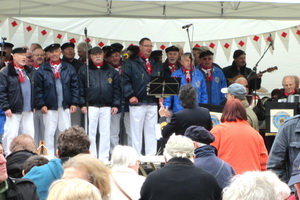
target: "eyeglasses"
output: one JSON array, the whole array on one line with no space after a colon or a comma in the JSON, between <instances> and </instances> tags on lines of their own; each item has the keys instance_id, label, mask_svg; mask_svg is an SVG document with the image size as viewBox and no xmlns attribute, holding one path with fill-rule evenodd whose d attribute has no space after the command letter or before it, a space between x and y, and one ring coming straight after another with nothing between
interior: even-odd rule
<instances>
[{"instance_id":1,"label":"eyeglasses","mask_svg":"<svg viewBox=\"0 0 300 200\"><path fill-rule=\"evenodd\" d=\"M141 45L147 48L150 48L148 47L152 48L154 46L150 45Z\"/></svg>"}]
</instances>

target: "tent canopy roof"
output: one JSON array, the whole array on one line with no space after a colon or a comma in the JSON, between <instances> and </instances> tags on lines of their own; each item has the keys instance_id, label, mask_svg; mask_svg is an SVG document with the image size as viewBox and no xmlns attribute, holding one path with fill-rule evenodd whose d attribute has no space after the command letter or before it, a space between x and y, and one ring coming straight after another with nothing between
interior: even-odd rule
<instances>
[{"instance_id":1,"label":"tent canopy roof","mask_svg":"<svg viewBox=\"0 0 300 200\"><path fill-rule=\"evenodd\" d=\"M288 0L284 1L274 0L248 1L244 0L236 1L204 1L198 0L182 1L176 0L171 1L167 0L163 1L151 0L152 1L140 0L73 0L53 0L49 1L31 0L0 0L0 13L7 16L16 17L106 17L143 18L188 19L216 18L231 19L248 19L299 20L300 16L300 3L296 0Z\"/></svg>"}]
</instances>

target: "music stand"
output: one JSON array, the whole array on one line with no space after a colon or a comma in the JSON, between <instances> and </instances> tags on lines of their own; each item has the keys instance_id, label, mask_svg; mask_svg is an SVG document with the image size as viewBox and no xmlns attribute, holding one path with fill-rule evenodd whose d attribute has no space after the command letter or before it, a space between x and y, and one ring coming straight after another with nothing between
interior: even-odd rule
<instances>
[{"instance_id":1,"label":"music stand","mask_svg":"<svg viewBox=\"0 0 300 200\"><path fill-rule=\"evenodd\" d=\"M167 97L180 94L179 93L180 86L181 80L181 78L173 77L151 77L151 79L148 85L147 95L150 96L154 96L158 98L163 97Z\"/></svg>"}]
</instances>

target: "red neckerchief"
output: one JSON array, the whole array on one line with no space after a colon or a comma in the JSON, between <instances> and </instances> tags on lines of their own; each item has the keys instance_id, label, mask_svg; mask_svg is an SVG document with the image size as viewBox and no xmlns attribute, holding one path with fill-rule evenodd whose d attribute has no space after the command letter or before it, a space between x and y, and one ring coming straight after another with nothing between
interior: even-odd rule
<instances>
[{"instance_id":1,"label":"red neckerchief","mask_svg":"<svg viewBox=\"0 0 300 200\"><path fill-rule=\"evenodd\" d=\"M193 70L192 69L188 70L183 67L182 68L183 73L185 73L186 77L186 82L189 83L191 82L191 73Z\"/></svg>"},{"instance_id":2,"label":"red neckerchief","mask_svg":"<svg viewBox=\"0 0 300 200\"><path fill-rule=\"evenodd\" d=\"M148 74L151 74L152 73L152 69L151 65L149 61L149 57L145 57L141 52L139 52L139 56L146 61L146 65Z\"/></svg>"},{"instance_id":3,"label":"red neckerchief","mask_svg":"<svg viewBox=\"0 0 300 200\"><path fill-rule=\"evenodd\" d=\"M17 70L19 74L19 79L20 83L21 83L25 82L25 78L23 74L22 70L24 70L24 66L21 66L14 62L13 63L16 70L17 68Z\"/></svg>"},{"instance_id":4,"label":"red neckerchief","mask_svg":"<svg viewBox=\"0 0 300 200\"><path fill-rule=\"evenodd\" d=\"M176 72L177 67L177 63L176 61L173 65L172 63L168 62L168 65L171 70L172 74L175 70Z\"/></svg>"},{"instance_id":5,"label":"red neckerchief","mask_svg":"<svg viewBox=\"0 0 300 200\"><path fill-rule=\"evenodd\" d=\"M295 94L295 90L293 90L292 93L289 94L284 91L284 95L287 96L292 95L290 94Z\"/></svg>"},{"instance_id":6,"label":"red neckerchief","mask_svg":"<svg viewBox=\"0 0 300 200\"><path fill-rule=\"evenodd\" d=\"M121 69L122 65L120 62L118 65L111 65L115 68L114 69L120 73L121 73Z\"/></svg>"},{"instance_id":7,"label":"red neckerchief","mask_svg":"<svg viewBox=\"0 0 300 200\"><path fill-rule=\"evenodd\" d=\"M59 60L55 62L50 60L50 64L54 67L54 75L55 79L59 79L60 77L59 73L58 68L61 63L61 61Z\"/></svg>"},{"instance_id":8,"label":"red neckerchief","mask_svg":"<svg viewBox=\"0 0 300 200\"><path fill-rule=\"evenodd\" d=\"M97 68L98 69L99 69L103 66L104 62L103 60L99 65L96 65L94 62L94 64Z\"/></svg>"},{"instance_id":9,"label":"red neckerchief","mask_svg":"<svg viewBox=\"0 0 300 200\"><path fill-rule=\"evenodd\" d=\"M33 65L35 69L38 69L39 68L39 64L38 66L34 61Z\"/></svg>"},{"instance_id":10,"label":"red neckerchief","mask_svg":"<svg viewBox=\"0 0 300 200\"><path fill-rule=\"evenodd\" d=\"M211 82L212 80L212 75L211 70L214 68L212 66L208 67L206 67L202 65L199 66L203 69L203 70L207 72L206 76L207 74L206 80Z\"/></svg>"}]
</instances>

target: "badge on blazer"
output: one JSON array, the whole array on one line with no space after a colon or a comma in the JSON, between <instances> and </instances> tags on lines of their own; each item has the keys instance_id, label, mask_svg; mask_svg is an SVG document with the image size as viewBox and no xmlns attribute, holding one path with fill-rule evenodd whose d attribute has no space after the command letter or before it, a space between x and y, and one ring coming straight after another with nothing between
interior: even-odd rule
<instances>
[{"instance_id":1,"label":"badge on blazer","mask_svg":"<svg viewBox=\"0 0 300 200\"><path fill-rule=\"evenodd\" d=\"M112 82L112 78L108 78L108 83L111 84Z\"/></svg>"},{"instance_id":2,"label":"badge on blazer","mask_svg":"<svg viewBox=\"0 0 300 200\"><path fill-rule=\"evenodd\" d=\"M200 81L198 79L196 82L196 86L199 87L200 87Z\"/></svg>"},{"instance_id":3,"label":"badge on blazer","mask_svg":"<svg viewBox=\"0 0 300 200\"><path fill-rule=\"evenodd\" d=\"M215 80L218 84L220 82L220 78L219 77L215 77Z\"/></svg>"}]
</instances>

